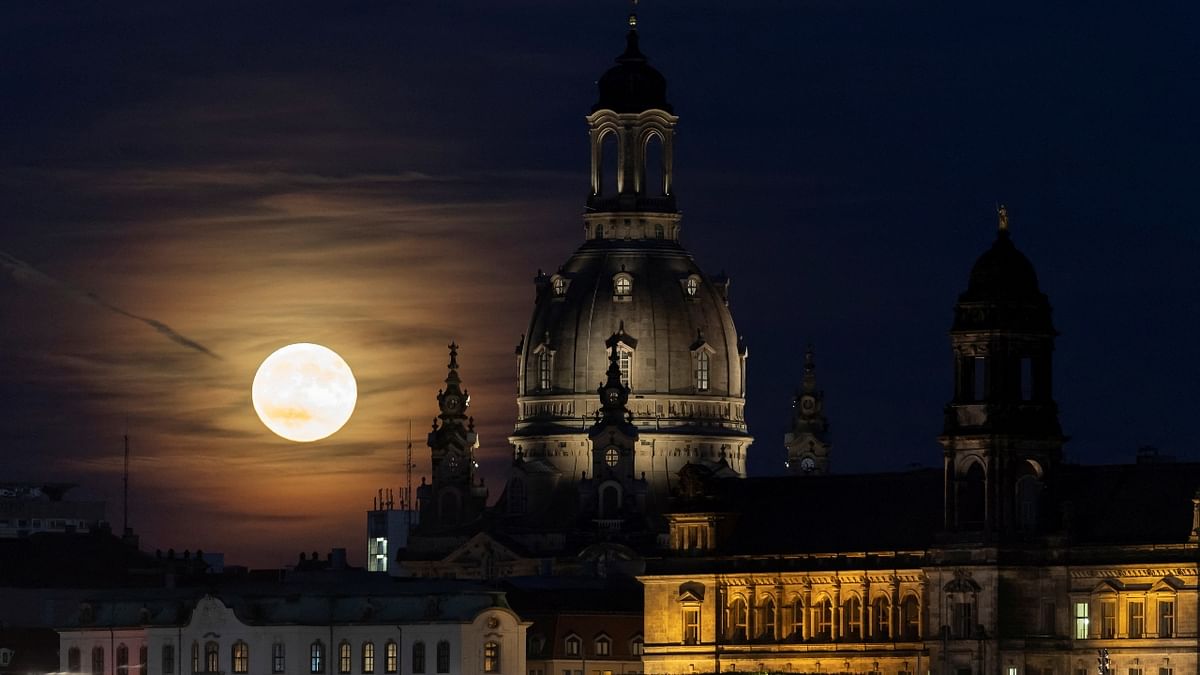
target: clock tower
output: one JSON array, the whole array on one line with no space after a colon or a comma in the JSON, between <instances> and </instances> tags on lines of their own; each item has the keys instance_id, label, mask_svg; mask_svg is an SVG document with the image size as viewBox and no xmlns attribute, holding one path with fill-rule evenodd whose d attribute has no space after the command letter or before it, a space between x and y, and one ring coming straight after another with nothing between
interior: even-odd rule
<instances>
[{"instance_id":1,"label":"clock tower","mask_svg":"<svg viewBox=\"0 0 1200 675\"><path fill-rule=\"evenodd\" d=\"M806 350L802 390L794 399L791 431L785 434L785 444L788 454L787 465L792 474L802 476L825 474L829 472L830 457L829 426L823 411L824 393L816 388L814 354L811 346Z\"/></svg>"},{"instance_id":2,"label":"clock tower","mask_svg":"<svg viewBox=\"0 0 1200 675\"><path fill-rule=\"evenodd\" d=\"M647 486L645 477L635 475L635 456L639 434L627 406L631 389L621 380L619 333L609 339L610 359L605 381L597 389L600 405L596 422L588 434L591 448L592 462L591 476L579 482L581 514L594 520L601 530L611 532L637 528L644 525L644 520L639 521L639 516L644 515Z\"/></svg>"},{"instance_id":3,"label":"clock tower","mask_svg":"<svg viewBox=\"0 0 1200 675\"><path fill-rule=\"evenodd\" d=\"M481 482L476 480L476 463L473 451L479 446L473 418L467 415L470 398L458 374L458 344L450 343L448 370L444 390L439 391L437 397L440 413L435 419L427 441L431 451L431 483L423 483L418 489L419 508L421 515L421 530L430 531L451 529L477 520L486 505L487 493Z\"/></svg>"}]
</instances>

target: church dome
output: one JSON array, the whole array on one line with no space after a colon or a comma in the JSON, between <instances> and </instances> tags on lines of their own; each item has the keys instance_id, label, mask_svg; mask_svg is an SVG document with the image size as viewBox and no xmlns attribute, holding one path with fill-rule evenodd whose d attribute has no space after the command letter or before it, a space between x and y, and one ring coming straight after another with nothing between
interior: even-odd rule
<instances>
[{"instance_id":1,"label":"church dome","mask_svg":"<svg viewBox=\"0 0 1200 675\"><path fill-rule=\"evenodd\" d=\"M607 109L619 113L639 113L653 108L673 112L666 98L666 79L659 71L649 65L645 56L639 51L637 31L631 29L627 35L627 45L625 50L616 60L617 65L605 72L598 81L599 99L592 111Z\"/></svg>"},{"instance_id":2,"label":"church dome","mask_svg":"<svg viewBox=\"0 0 1200 675\"><path fill-rule=\"evenodd\" d=\"M1035 269L1029 259L1015 247L1007 230L1001 230L991 248L979 257L972 269L967 290L963 295L963 300L1008 300L1041 296Z\"/></svg>"}]
</instances>

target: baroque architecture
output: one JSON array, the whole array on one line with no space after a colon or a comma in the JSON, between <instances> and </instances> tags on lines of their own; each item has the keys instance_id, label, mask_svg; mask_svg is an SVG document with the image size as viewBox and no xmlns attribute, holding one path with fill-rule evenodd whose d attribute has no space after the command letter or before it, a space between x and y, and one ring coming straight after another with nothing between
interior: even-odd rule
<instances>
[{"instance_id":1,"label":"baroque architecture","mask_svg":"<svg viewBox=\"0 0 1200 675\"><path fill-rule=\"evenodd\" d=\"M814 355L811 346L806 350L802 392L795 397L791 431L785 435L785 446L787 450L787 466L794 475L817 475L829 473L830 467L830 456L829 425L824 413L824 395L816 386Z\"/></svg>"}]
</instances>

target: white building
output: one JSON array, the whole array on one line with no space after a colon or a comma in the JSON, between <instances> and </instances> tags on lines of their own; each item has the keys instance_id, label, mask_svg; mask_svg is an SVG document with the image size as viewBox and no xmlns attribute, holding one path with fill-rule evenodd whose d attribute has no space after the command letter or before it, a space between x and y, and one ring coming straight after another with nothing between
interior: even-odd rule
<instances>
[{"instance_id":1,"label":"white building","mask_svg":"<svg viewBox=\"0 0 1200 675\"><path fill-rule=\"evenodd\" d=\"M401 585L387 593L343 593L341 583L318 589L252 589L187 598L186 593L158 591L157 597L130 597L84 603L72 625L60 629L60 671L112 675L213 675L218 674L291 675L345 675L349 674L460 675L479 673L525 675L526 623L507 607L503 594L460 585L422 583Z\"/></svg>"}]
</instances>

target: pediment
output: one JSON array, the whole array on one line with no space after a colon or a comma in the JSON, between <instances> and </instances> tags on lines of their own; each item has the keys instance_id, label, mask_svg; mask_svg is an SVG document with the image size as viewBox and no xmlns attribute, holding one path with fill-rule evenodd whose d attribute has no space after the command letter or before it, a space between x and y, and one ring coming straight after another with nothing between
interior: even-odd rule
<instances>
[{"instance_id":1,"label":"pediment","mask_svg":"<svg viewBox=\"0 0 1200 675\"><path fill-rule=\"evenodd\" d=\"M499 563L522 560L522 557L490 536L486 533L478 533L469 539L444 558L444 562L451 563L463 563L481 560L486 556Z\"/></svg>"}]
</instances>

